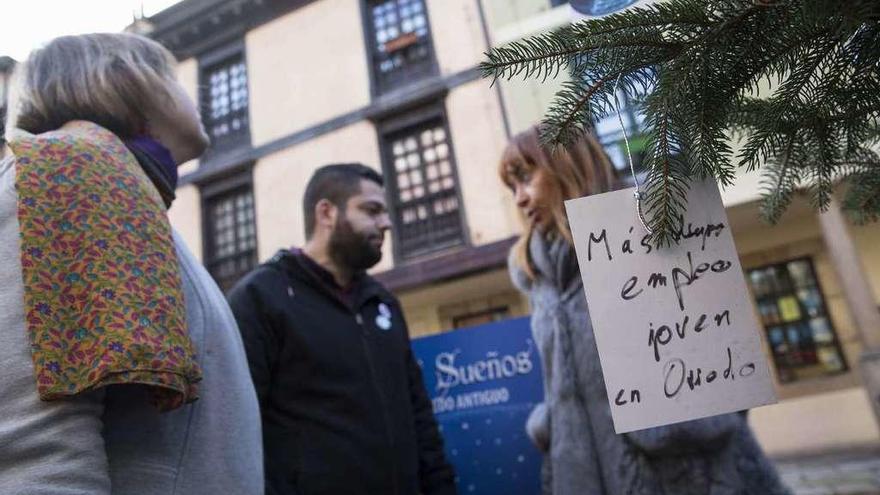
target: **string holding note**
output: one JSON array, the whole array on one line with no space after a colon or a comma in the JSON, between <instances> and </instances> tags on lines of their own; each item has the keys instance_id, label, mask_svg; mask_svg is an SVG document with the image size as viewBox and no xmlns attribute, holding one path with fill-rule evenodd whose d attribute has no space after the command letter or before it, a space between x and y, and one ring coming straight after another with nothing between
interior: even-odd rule
<instances>
[{"instance_id":1,"label":"string holding note","mask_svg":"<svg viewBox=\"0 0 880 495\"><path fill-rule=\"evenodd\" d=\"M620 112L618 94L618 88L622 72L617 77L613 92L614 96L615 108L620 126L623 134L626 153L627 158L633 179L636 185L636 189L634 195L638 217L645 231L649 234L653 233L650 227L647 225L642 208L642 201L645 195L641 190L641 185L635 172L627 132Z\"/></svg>"}]
</instances>

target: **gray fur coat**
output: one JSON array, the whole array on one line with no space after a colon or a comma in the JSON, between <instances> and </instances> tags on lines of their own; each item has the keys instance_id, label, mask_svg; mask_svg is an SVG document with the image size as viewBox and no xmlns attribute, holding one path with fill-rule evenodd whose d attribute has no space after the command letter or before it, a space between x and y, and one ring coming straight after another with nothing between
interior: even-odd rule
<instances>
[{"instance_id":1,"label":"gray fur coat","mask_svg":"<svg viewBox=\"0 0 880 495\"><path fill-rule=\"evenodd\" d=\"M511 276L516 286L529 296L532 309L532 331L541 356L544 375L545 403L534 409L526 428L535 443L545 454L542 479L544 495L786 495L790 493L781 483L772 465L762 452L747 424L745 414L730 414L618 435L614 431L605 387L581 279L573 250L564 240L547 241L537 234L530 241L530 254L539 278L533 282L511 262Z\"/></svg>"}]
</instances>

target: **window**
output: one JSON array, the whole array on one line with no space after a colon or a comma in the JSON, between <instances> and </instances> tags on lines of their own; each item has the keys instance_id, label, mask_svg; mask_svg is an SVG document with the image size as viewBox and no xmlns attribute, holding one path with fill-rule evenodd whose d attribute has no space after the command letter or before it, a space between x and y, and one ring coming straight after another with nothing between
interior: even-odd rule
<instances>
[{"instance_id":1,"label":"window","mask_svg":"<svg viewBox=\"0 0 880 495\"><path fill-rule=\"evenodd\" d=\"M395 224L395 251L398 258L410 258L462 244L464 240L461 209L454 158L447 128L441 115L383 136L383 146L386 159L385 174L391 200L391 207Z\"/></svg>"},{"instance_id":2,"label":"window","mask_svg":"<svg viewBox=\"0 0 880 495\"><path fill-rule=\"evenodd\" d=\"M203 66L202 73L202 93L203 117L206 130L212 141L212 149L226 149L249 141L249 108L248 79L246 65L241 50L236 54Z\"/></svg>"},{"instance_id":3,"label":"window","mask_svg":"<svg viewBox=\"0 0 880 495\"><path fill-rule=\"evenodd\" d=\"M504 320L510 317L510 311L508 307L499 307L457 316L453 318L453 328L459 328L470 327Z\"/></svg>"},{"instance_id":4,"label":"window","mask_svg":"<svg viewBox=\"0 0 880 495\"><path fill-rule=\"evenodd\" d=\"M206 189L208 196L204 203L206 224L205 229L206 266L220 287L224 292L229 290L239 278L255 267L257 263L257 251L254 200L252 188L249 183L225 191L219 194L210 194L210 190Z\"/></svg>"},{"instance_id":5,"label":"window","mask_svg":"<svg viewBox=\"0 0 880 495\"><path fill-rule=\"evenodd\" d=\"M767 336L780 382L788 382L842 372L847 368L816 277L812 262L808 257L748 270L748 277Z\"/></svg>"},{"instance_id":6,"label":"window","mask_svg":"<svg viewBox=\"0 0 880 495\"><path fill-rule=\"evenodd\" d=\"M435 70L428 20L424 0L381 0L368 2L368 22L371 27L373 68L378 88L380 92L396 87L406 82L432 74Z\"/></svg>"},{"instance_id":7,"label":"window","mask_svg":"<svg viewBox=\"0 0 880 495\"><path fill-rule=\"evenodd\" d=\"M629 142L634 168L639 172L645 152L647 140L645 132L644 115L636 111L631 97L620 91L618 96L620 115L624 125ZM617 112L613 110L611 114L598 120L594 124L596 135L609 157L614 167L618 170L628 170L629 166L626 153L626 145Z\"/></svg>"}]
</instances>

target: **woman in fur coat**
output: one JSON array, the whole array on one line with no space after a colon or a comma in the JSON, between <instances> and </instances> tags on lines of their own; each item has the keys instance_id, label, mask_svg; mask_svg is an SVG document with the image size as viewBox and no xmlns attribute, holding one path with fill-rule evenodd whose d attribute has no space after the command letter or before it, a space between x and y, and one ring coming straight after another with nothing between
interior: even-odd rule
<instances>
[{"instance_id":1,"label":"woman in fur coat","mask_svg":"<svg viewBox=\"0 0 880 495\"><path fill-rule=\"evenodd\" d=\"M545 402L534 410L526 426L531 438L545 454L543 470L544 493L555 495L601 494L606 495L783 495L789 493L755 440L744 413L735 413L617 435L613 428L611 414L584 292L563 204L564 200L610 191L616 182L612 166L596 139L588 135L568 147L550 151L541 145L537 126L514 137L503 153L499 169L501 179L511 190L524 222L524 234L511 252L509 265L514 284L529 297L532 309L532 331L541 355L544 377Z\"/></svg>"}]
</instances>

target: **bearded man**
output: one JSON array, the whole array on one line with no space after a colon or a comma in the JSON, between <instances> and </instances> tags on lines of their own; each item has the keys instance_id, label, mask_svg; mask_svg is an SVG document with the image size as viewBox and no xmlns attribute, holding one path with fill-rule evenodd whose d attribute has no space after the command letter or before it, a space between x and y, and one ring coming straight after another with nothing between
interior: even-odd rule
<instances>
[{"instance_id":1,"label":"bearded man","mask_svg":"<svg viewBox=\"0 0 880 495\"><path fill-rule=\"evenodd\" d=\"M241 331L261 409L267 495L455 495L454 472L444 456L443 444L418 365L412 354L407 327L398 300L365 271L380 261L385 233L391 228L381 174L362 164L331 164L318 169L309 181L302 204L307 242L301 249L282 249L270 260L243 278L230 292L230 303Z\"/></svg>"}]
</instances>

